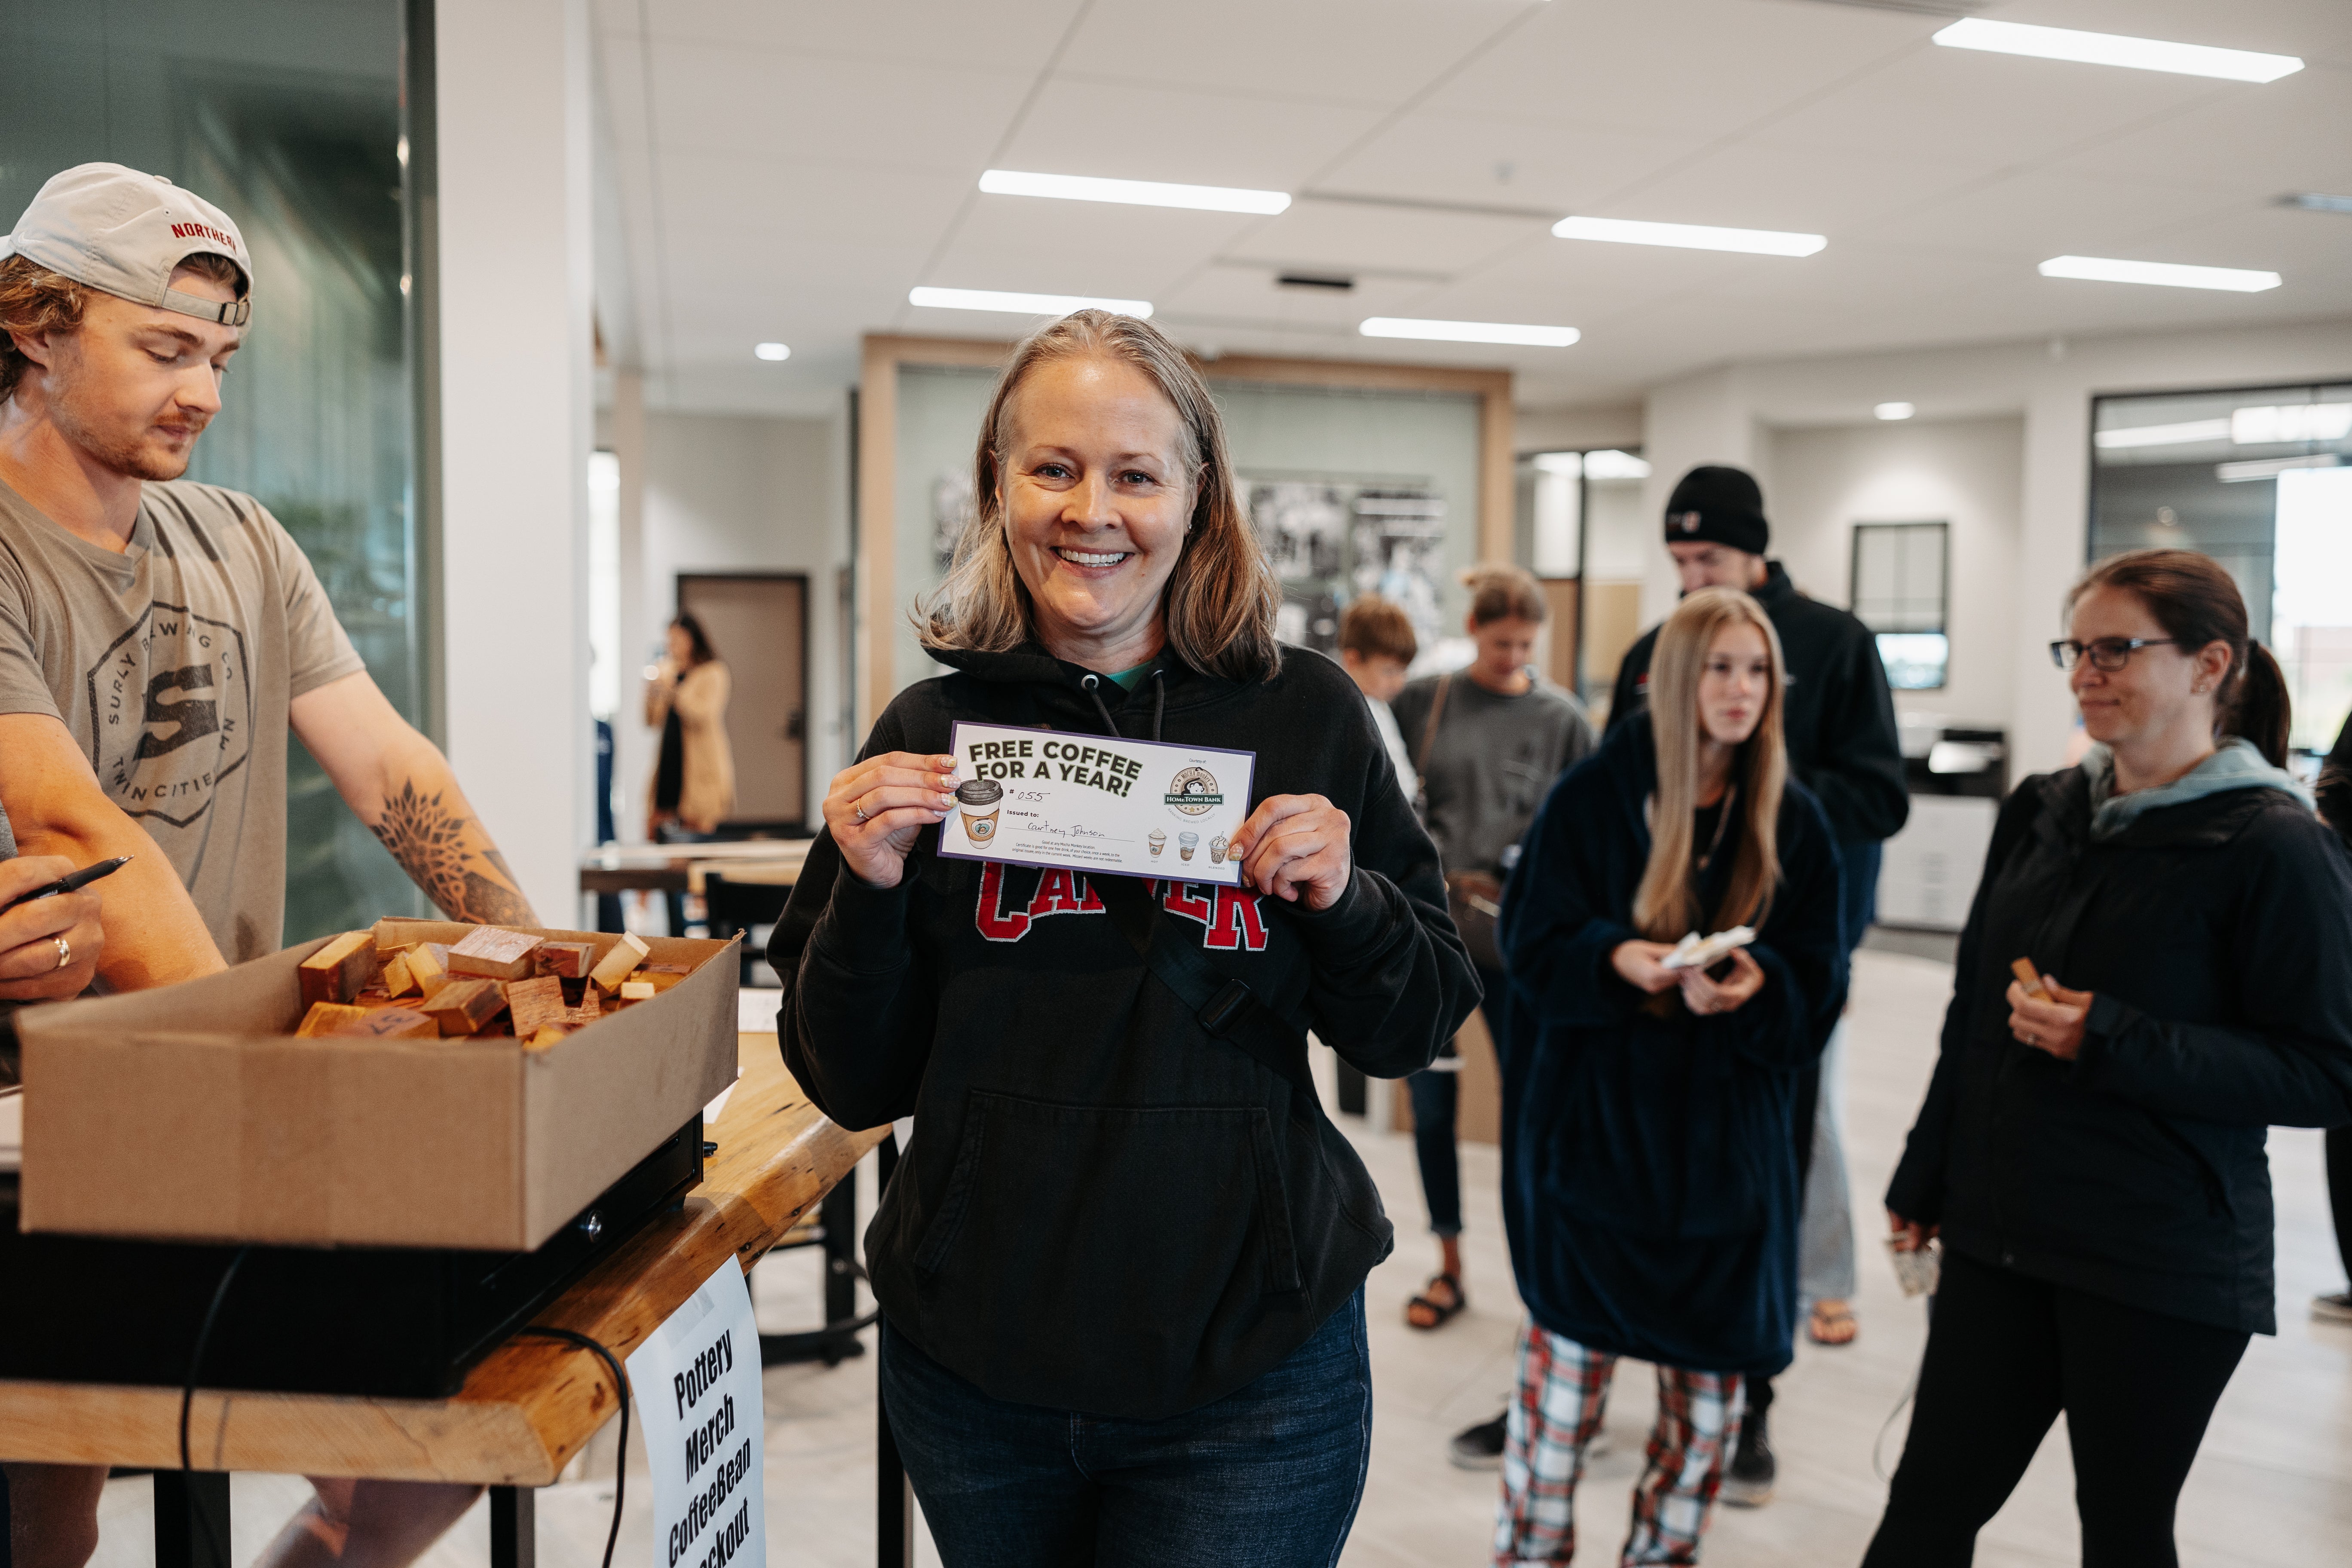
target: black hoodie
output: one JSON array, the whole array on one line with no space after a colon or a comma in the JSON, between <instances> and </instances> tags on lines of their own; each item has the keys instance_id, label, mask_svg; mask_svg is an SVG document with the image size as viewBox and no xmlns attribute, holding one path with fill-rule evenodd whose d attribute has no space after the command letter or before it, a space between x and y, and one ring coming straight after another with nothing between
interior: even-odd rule
<instances>
[{"instance_id":1,"label":"black hoodie","mask_svg":"<svg viewBox=\"0 0 2352 1568\"><path fill-rule=\"evenodd\" d=\"M1370 1075L1393 1079L1425 1067L1478 1000L1478 984L1448 918L1437 855L1403 796L1362 696L1335 664L1293 648L1273 679L1244 685L1195 672L1165 655L1136 693L1033 647L1008 654L941 654L959 672L903 690L876 723L864 752L947 753L956 720L1254 750L1254 797L1320 793L1351 818L1354 877L1338 902L1324 911L1244 891L940 858L926 828L897 888L877 890L847 873L828 835L819 835L769 950L786 987L778 1024L787 1067L835 1122L856 1129L914 1113L918 1131L866 1236L872 1287L894 1328L951 1371L998 1398L1114 1416L1157 1419L1218 1399L1273 1368L1307 1340L1391 1249L1392 1234L1368 1172L1315 1101L1230 1033L1219 1038L1138 953L1137 929L1197 944L1208 972L1249 986L1255 1041L1297 1040L1304 1026Z\"/></svg>"}]
</instances>

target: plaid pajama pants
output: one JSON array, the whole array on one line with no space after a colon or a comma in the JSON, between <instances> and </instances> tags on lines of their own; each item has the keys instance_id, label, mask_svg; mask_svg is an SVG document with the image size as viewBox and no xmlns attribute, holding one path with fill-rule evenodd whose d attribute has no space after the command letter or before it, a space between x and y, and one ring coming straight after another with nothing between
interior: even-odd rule
<instances>
[{"instance_id":1,"label":"plaid pajama pants","mask_svg":"<svg viewBox=\"0 0 2352 1568\"><path fill-rule=\"evenodd\" d=\"M1601 1426L1616 1357L1549 1332L1528 1321L1520 1336L1517 1388L1508 1410L1502 1474L1503 1496L1493 1552L1496 1568L1569 1563L1574 1552L1573 1496L1588 1443ZM1696 1564L1702 1534L1738 1427L1744 1385L1739 1374L1658 1367L1658 1417L1646 1450L1646 1468L1635 1486L1632 1527L1620 1561L1624 1564Z\"/></svg>"}]
</instances>

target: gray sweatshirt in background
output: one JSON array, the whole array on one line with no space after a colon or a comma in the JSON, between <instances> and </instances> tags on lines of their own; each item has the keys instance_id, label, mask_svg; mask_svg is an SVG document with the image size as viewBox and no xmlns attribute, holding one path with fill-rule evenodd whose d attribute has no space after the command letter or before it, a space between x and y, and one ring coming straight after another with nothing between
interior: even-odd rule
<instances>
[{"instance_id":1,"label":"gray sweatshirt in background","mask_svg":"<svg viewBox=\"0 0 2352 1568\"><path fill-rule=\"evenodd\" d=\"M1517 843L1557 776L1592 752L1597 738L1580 703L1571 695L1539 679L1519 696L1498 696L1460 673L1410 682L1391 705L1404 741L1419 769L1427 794L1426 827L1436 843L1445 871L1497 870ZM1428 735L1428 721L1441 679L1449 687L1434 736Z\"/></svg>"}]
</instances>

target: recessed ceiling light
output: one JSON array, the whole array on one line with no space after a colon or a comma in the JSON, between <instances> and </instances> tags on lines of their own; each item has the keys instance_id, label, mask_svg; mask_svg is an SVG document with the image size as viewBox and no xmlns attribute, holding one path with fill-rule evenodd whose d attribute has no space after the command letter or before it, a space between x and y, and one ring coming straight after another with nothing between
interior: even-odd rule
<instances>
[{"instance_id":1,"label":"recessed ceiling light","mask_svg":"<svg viewBox=\"0 0 2352 1568\"><path fill-rule=\"evenodd\" d=\"M2303 69L2305 61L2295 57L1969 17L1933 34L1933 42L1948 47L2260 83L2265 83Z\"/></svg>"},{"instance_id":2,"label":"recessed ceiling light","mask_svg":"<svg viewBox=\"0 0 2352 1568\"><path fill-rule=\"evenodd\" d=\"M1147 320L1153 312L1150 301L1092 297L925 287L918 287L909 290L908 302L918 307L1003 312L1027 315L1060 316L1090 307Z\"/></svg>"},{"instance_id":3,"label":"recessed ceiling light","mask_svg":"<svg viewBox=\"0 0 2352 1568\"><path fill-rule=\"evenodd\" d=\"M755 344L753 352L758 359L768 362L782 362L789 359L791 353L789 346L780 342L764 342Z\"/></svg>"},{"instance_id":4,"label":"recessed ceiling light","mask_svg":"<svg viewBox=\"0 0 2352 1568\"><path fill-rule=\"evenodd\" d=\"M978 187L984 193L1271 216L1281 213L1290 205L1291 197L1285 192L997 170L985 171Z\"/></svg>"},{"instance_id":5,"label":"recessed ceiling light","mask_svg":"<svg viewBox=\"0 0 2352 1568\"><path fill-rule=\"evenodd\" d=\"M2231 421L2231 438L2235 445L2252 445L2341 440L2352 432L2352 402L2324 402L2300 405L2244 406L2233 410Z\"/></svg>"},{"instance_id":6,"label":"recessed ceiling light","mask_svg":"<svg viewBox=\"0 0 2352 1568\"><path fill-rule=\"evenodd\" d=\"M2040 263L2038 270L2045 277L2249 292L2263 291L2282 286L2281 275L2273 271L2209 267L2061 255Z\"/></svg>"},{"instance_id":7,"label":"recessed ceiling light","mask_svg":"<svg viewBox=\"0 0 2352 1568\"><path fill-rule=\"evenodd\" d=\"M1798 257L1811 256L1823 249L1827 240L1821 235L1671 223L1572 216L1556 222L1551 232L1558 237L1677 247Z\"/></svg>"},{"instance_id":8,"label":"recessed ceiling light","mask_svg":"<svg viewBox=\"0 0 2352 1568\"><path fill-rule=\"evenodd\" d=\"M1576 343L1581 336L1578 328L1558 326L1376 317L1361 321L1359 330L1361 336L1534 346L1565 347Z\"/></svg>"},{"instance_id":9,"label":"recessed ceiling light","mask_svg":"<svg viewBox=\"0 0 2352 1568\"><path fill-rule=\"evenodd\" d=\"M1915 405L1908 402L1892 401L1880 403L1874 407L1874 416L1883 421L1899 421L1910 419L1916 412Z\"/></svg>"},{"instance_id":10,"label":"recessed ceiling light","mask_svg":"<svg viewBox=\"0 0 2352 1568\"><path fill-rule=\"evenodd\" d=\"M2225 462L2216 466L2216 479L2222 483L2243 482L2274 478L2287 471L2309 468L2330 468L2341 466L2338 455L2329 453L2275 458Z\"/></svg>"}]
</instances>

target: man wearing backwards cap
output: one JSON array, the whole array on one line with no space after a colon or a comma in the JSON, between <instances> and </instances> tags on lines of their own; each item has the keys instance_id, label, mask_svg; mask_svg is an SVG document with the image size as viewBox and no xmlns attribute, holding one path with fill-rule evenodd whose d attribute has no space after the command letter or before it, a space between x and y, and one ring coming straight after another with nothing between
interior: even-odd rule
<instances>
[{"instance_id":1,"label":"man wearing backwards cap","mask_svg":"<svg viewBox=\"0 0 2352 1568\"><path fill-rule=\"evenodd\" d=\"M1797 592L1781 564L1766 557L1770 536L1760 489L1751 476L1738 468L1702 465L1682 478L1666 507L1664 533L1685 594L1717 584L1746 590L1763 606L1781 642L1788 678L1784 722L1789 762L1797 777L1817 795L1838 834L1844 875L1843 911L1849 945L1858 942L1872 916L1882 845L1907 818L1908 797L1892 699L1874 635L1854 616ZM1821 1075L1815 1067L1799 1093L1797 1137L1806 1186L1799 1288L1813 1297L1811 1334L1824 1344L1852 1340L1853 1229L1833 1123L1818 1110ZM1769 1500L1776 1467L1766 1436L1770 1380L1750 1380L1749 1410L1722 1493L1727 1502L1754 1506ZM1643 708L1657 627L1634 643L1622 662L1609 718L1611 727Z\"/></svg>"},{"instance_id":2,"label":"man wearing backwards cap","mask_svg":"<svg viewBox=\"0 0 2352 1568\"><path fill-rule=\"evenodd\" d=\"M282 939L289 726L406 871L451 919L535 925L535 917L438 750L401 719L366 673L302 552L253 498L182 480L198 437L220 409L219 384L254 310L252 258L226 215L163 180L113 164L91 163L54 176L0 246L0 788L26 851L85 863L129 853L131 864L99 886L107 933L99 977L116 991L170 984L275 951ZM278 1563L334 1555L374 1564L412 1561L471 1502L474 1488L330 1481L271 1551ZM7 1466L16 1568L78 1568L93 1548L100 1468Z\"/></svg>"}]
</instances>

